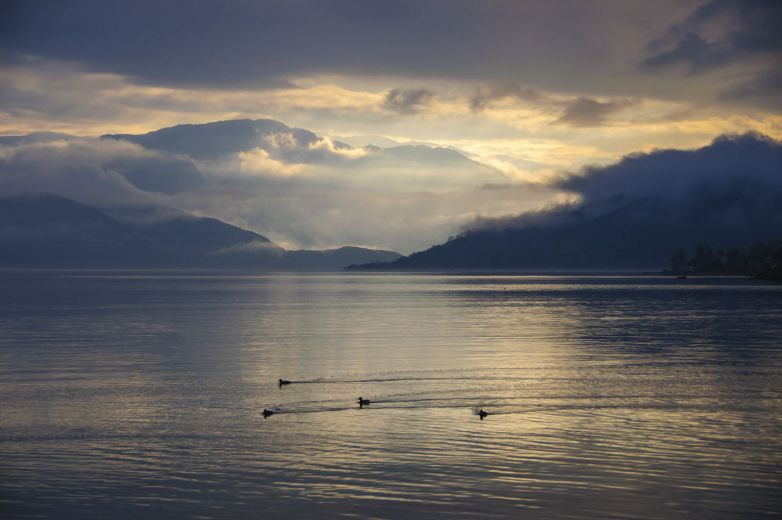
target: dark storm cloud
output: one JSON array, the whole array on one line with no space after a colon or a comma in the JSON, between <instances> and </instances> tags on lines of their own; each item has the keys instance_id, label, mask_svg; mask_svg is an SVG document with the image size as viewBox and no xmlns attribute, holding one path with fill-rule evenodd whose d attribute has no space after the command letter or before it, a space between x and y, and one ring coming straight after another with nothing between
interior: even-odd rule
<instances>
[{"instance_id":1,"label":"dark storm cloud","mask_svg":"<svg viewBox=\"0 0 782 520\"><path fill-rule=\"evenodd\" d=\"M334 0L322 1L288 0L232 1L206 0L186 3L152 0L116 1L82 0L65 3L53 0L12 0L3 4L0 20L0 48L7 62L29 55L80 64L88 70L119 73L148 84L236 87L285 85L290 78L321 73L479 79L500 82L517 82L525 78L543 84L575 87L572 78L581 74L599 78L601 67L609 66L605 60L593 60L607 49L617 49L615 38L623 38L623 49L629 46L622 23L628 23L624 2L614 1L592 4L571 0L542 3L499 0L488 3L465 0ZM560 31L562 27L589 27L590 36L578 31ZM681 12L676 2L671 1L668 12ZM639 4L634 11L647 9Z\"/></svg>"},{"instance_id":2,"label":"dark storm cloud","mask_svg":"<svg viewBox=\"0 0 782 520\"><path fill-rule=\"evenodd\" d=\"M701 6L682 22L674 26L662 37L651 42L649 46L650 54L642 64L649 70L674 65L683 65L694 72L717 68L739 60L760 56L773 56L778 67L782 62L779 57L782 52L782 3L775 0L713 0Z\"/></svg>"},{"instance_id":3,"label":"dark storm cloud","mask_svg":"<svg viewBox=\"0 0 782 520\"><path fill-rule=\"evenodd\" d=\"M401 114L413 114L422 111L430 104L434 97L434 93L430 90L423 88L413 89L392 88L387 95L382 106L387 110Z\"/></svg>"},{"instance_id":4,"label":"dark storm cloud","mask_svg":"<svg viewBox=\"0 0 782 520\"><path fill-rule=\"evenodd\" d=\"M557 122L577 127L583 127L598 126L604 124L609 116L618 112L633 103L631 101L625 100L603 102L588 98L579 98L570 102Z\"/></svg>"},{"instance_id":5,"label":"dark storm cloud","mask_svg":"<svg viewBox=\"0 0 782 520\"><path fill-rule=\"evenodd\" d=\"M218 85L222 86L285 85L289 76L325 72L351 72L382 73L431 69L438 73L463 67L459 51L468 49L467 43L450 48L455 39L441 34L446 28L466 29L474 9L467 3L344 0L316 2L302 0L226 2L211 0L183 4L176 2L149 0L110 2L86 0L64 4L58 1L35 0L13 2L5 7L0 28L4 50L82 63L92 70L109 71L131 76L142 82L178 85ZM500 10L513 10L510 4L499 4Z\"/></svg>"}]
</instances>

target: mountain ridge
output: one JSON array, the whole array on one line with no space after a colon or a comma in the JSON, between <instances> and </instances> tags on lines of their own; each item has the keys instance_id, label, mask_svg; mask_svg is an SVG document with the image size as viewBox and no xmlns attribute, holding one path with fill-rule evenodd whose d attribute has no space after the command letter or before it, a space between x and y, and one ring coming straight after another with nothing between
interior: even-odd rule
<instances>
[{"instance_id":1,"label":"mountain ridge","mask_svg":"<svg viewBox=\"0 0 782 520\"><path fill-rule=\"evenodd\" d=\"M402 256L395 252L350 246L335 249L305 251L285 250L260 234L240 228L210 217L200 217L164 208L135 208L131 219L121 210L102 210L56 194L30 193L0 197L0 267L49 267L118 268L163 267L181 268L198 267L233 268L253 268L261 270L313 270L336 271L352 263L377 259L392 260ZM164 210L169 214L153 215L153 210Z\"/></svg>"},{"instance_id":2,"label":"mountain ridge","mask_svg":"<svg viewBox=\"0 0 782 520\"><path fill-rule=\"evenodd\" d=\"M487 219L446 242L412 254L391 263L350 266L355 270L520 269L659 269L666 266L672 252L679 247L691 249L700 244L721 248L747 247L759 242L779 240L782 235L782 144L758 134L746 134L739 136L721 136L707 146L694 150L661 150L645 154L634 154L613 165L590 169L583 175L562 180L561 185L580 196L583 201L500 219Z\"/></svg>"}]
</instances>

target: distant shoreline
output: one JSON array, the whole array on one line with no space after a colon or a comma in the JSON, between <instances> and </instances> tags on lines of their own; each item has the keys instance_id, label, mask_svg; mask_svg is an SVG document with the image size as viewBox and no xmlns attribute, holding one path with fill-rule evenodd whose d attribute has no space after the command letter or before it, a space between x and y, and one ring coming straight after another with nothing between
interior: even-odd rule
<instances>
[{"instance_id":1,"label":"distant shoreline","mask_svg":"<svg viewBox=\"0 0 782 520\"><path fill-rule=\"evenodd\" d=\"M641 270L510 270L506 269L490 270L483 269L479 270L456 269L450 270L366 270L308 271L275 271L240 268L146 268L98 268L50 267L46 268L0 267L0 274L69 274L86 276L93 275L139 275L228 276L331 276L340 275L344 276L367 275L464 276L488 277L497 276L539 277L602 277L607 278L640 277L665 279L674 277L673 275L659 271ZM690 274L691 278L761 279L753 276L739 274Z\"/></svg>"}]
</instances>

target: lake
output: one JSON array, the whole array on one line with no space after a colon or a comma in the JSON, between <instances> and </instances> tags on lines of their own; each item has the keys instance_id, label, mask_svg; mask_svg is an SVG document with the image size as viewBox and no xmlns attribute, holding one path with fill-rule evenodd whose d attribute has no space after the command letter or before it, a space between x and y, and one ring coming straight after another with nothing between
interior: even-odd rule
<instances>
[{"instance_id":1,"label":"lake","mask_svg":"<svg viewBox=\"0 0 782 520\"><path fill-rule=\"evenodd\" d=\"M468 518L738 518L779 516L782 506L782 285L737 278L692 278L685 280L646 276L520 276L393 274L273 275L152 272L3 272L0 278L0 516L16 518ZM373 401L359 409L358 395ZM482 408L491 414L481 420L475 413ZM293 381L279 388L277 378ZM264 407L276 413L264 419Z\"/></svg>"}]
</instances>

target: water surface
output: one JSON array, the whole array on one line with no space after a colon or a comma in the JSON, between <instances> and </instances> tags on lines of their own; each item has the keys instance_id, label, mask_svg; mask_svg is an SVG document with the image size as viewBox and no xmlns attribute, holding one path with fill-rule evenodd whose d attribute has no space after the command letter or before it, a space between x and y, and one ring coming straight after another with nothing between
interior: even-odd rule
<instances>
[{"instance_id":1,"label":"water surface","mask_svg":"<svg viewBox=\"0 0 782 520\"><path fill-rule=\"evenodd\" d=\"M779 515L782 505L782 286L750 280L724 278L677 280L650 277L466 276L430 275L244 275L152 273L26 272L0 272L0 515L18 518L240 518L257 517L468 518L522 516L530 518L741 518ZM361 394L373 402L360 410L354 400ZM475 414L480 407L492 413L482 421ZM264 407L276 412L266 420L259 413ZM280 376L295 383L278 388Z\"/></svg>"}]
</instances>

